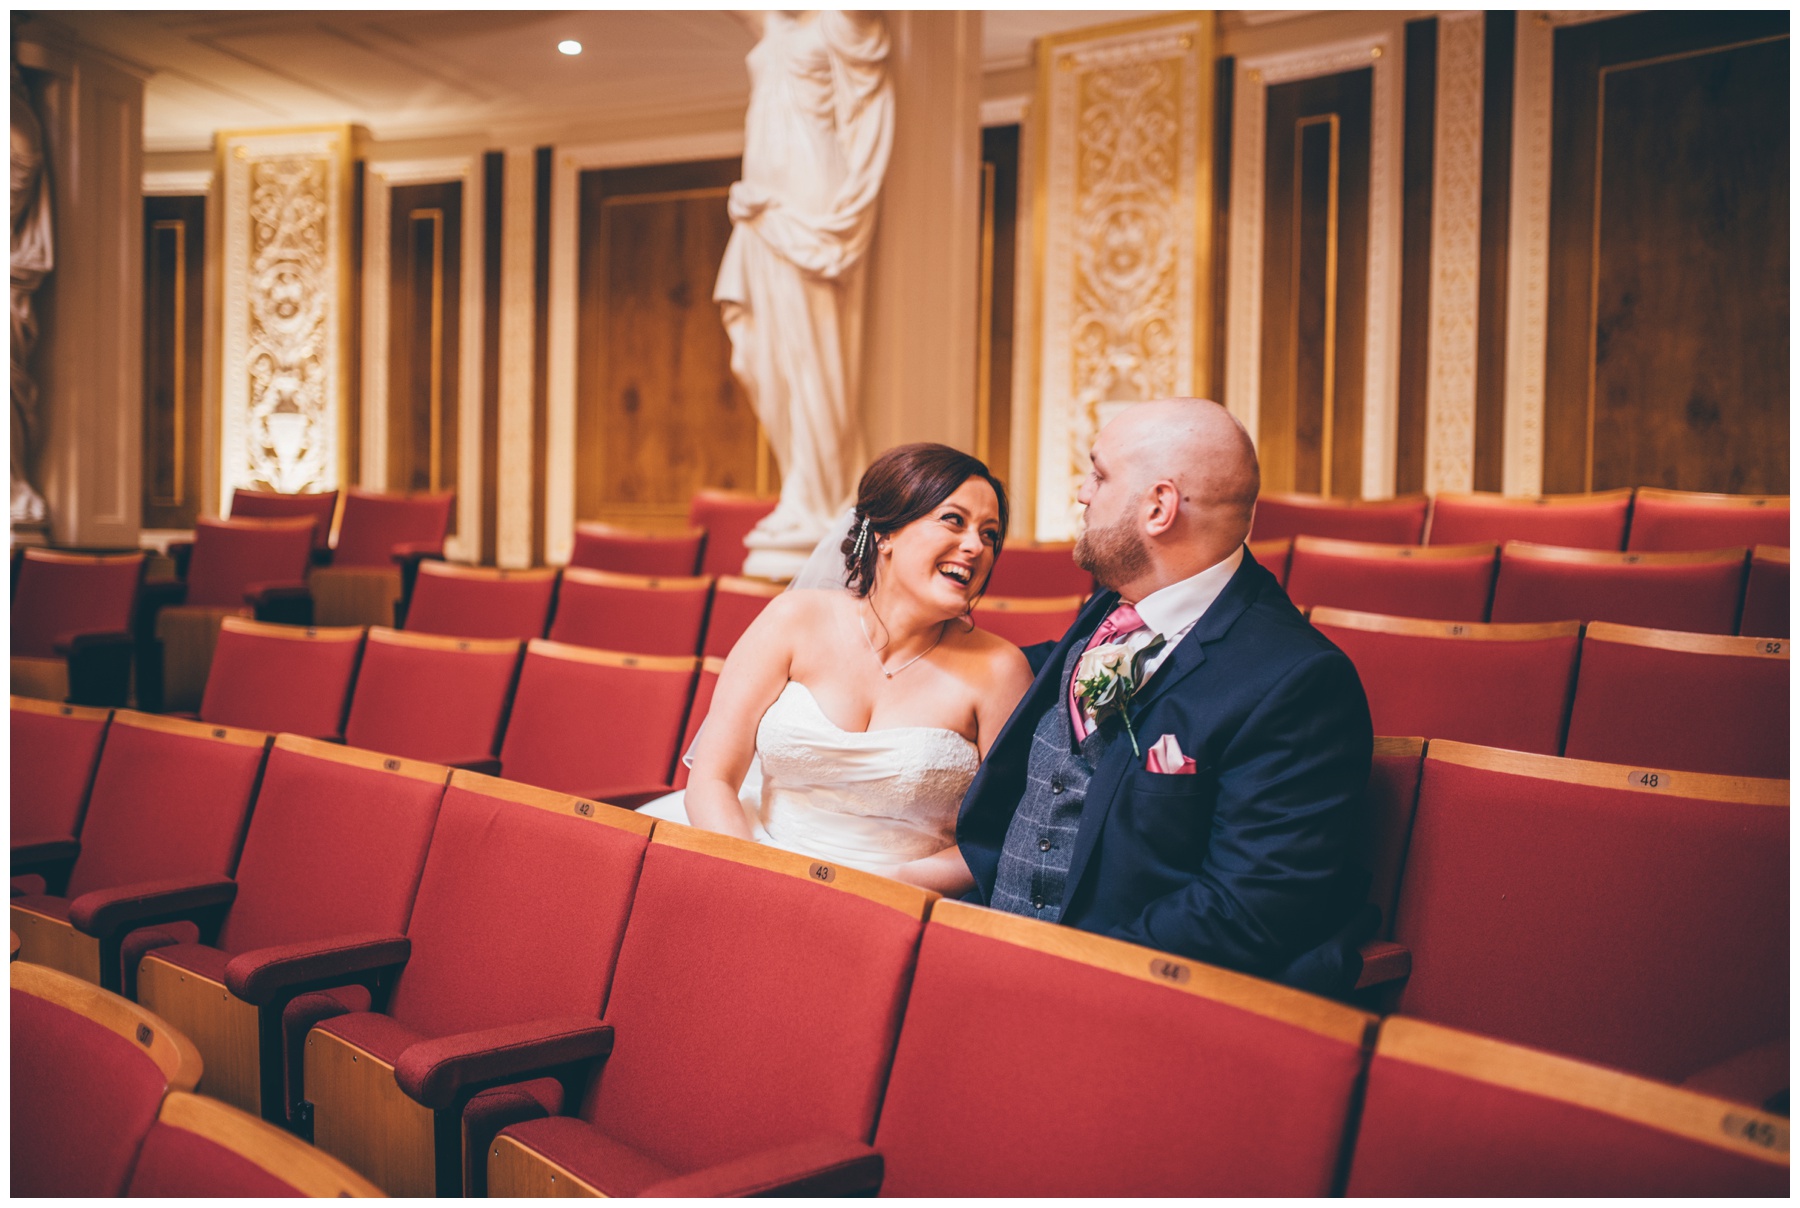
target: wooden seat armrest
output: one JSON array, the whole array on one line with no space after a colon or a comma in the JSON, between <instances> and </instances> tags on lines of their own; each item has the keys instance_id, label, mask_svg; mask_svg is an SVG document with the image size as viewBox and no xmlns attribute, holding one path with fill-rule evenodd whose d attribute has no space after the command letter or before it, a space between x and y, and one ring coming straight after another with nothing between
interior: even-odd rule
<instances>
[{"instance_id":1,"label":"wooden seat armrest","mask_svg":"<svg viewBox=\"0 0 1800 1208\"><path fill-rule=\"evenodd\" d=\"M415 1043L400 1054L394 1070L400 1089L419 1103L434 1110L449 1110L468 1092L501 1083L529 1080L608 1056L613 1046L613 1026L594 1017L564 1016L479 1030Z\"/></svg>"},{"instance_id":2,"label":"wooden seat armrest","mask_svg":"<svg viewBox=\"0 0 1800 1208\"><path fill-rule=\"evenodd\" d=\"M653 1197L844 1196L873 1194L879 1187L884 1174L882 1155L868 1145L846 1139L822 1137L765 1150L654 1184L638 1194Z\"/></svg>"},{"instance_id":3,"label":"wooden seat armrest","mask_svg":"<svg viewBox=\"0 0 1800 1208\"><path fill-rule=\"evenodd\" d=\"M305 580L254 582L246 586L245 603L252 607L254 618L263 622L305 626L313 623L313 601L310 586Z\"/></svg>"},{"instance_id":4,"label":"wooden seat armrest","mask_svg":"<svg viewBox=\"0 0 1800 1208\"><path fill-rule=\"evenodd\" d=\"M14 839L12 842L11 875L16 876L38 872L73 862L80 850L79 841L70 836Z\"/></svg>"},{"instance_id":5,"label":"wooden seat armrest","mask_svg":"<svg viewBox=\"0 0 1800 1208\"><path fill-rule=\"evenodd\" d=\"M116 938L128 930L153 923L194 919L197 915L229 905L235 898L237 887L233 880L213 877L188 877L118 886L87 893L71 901L69 917L76 929L101 939Z\"/></svg>"},{"instance_id":6,"label":"wooden seat armrest","mask_svg":"<svg viewBox=\"0 0 1800 1208\"><path fill-rule=\"evenodd\" d=\"M237 955L225 968L225 985L240 999L261 1007L297 993L350 983L367 974L403 966L410 957L410 939L395 933L366 933L257 949Z\"/></svg>"},{"instance_id":7,"label":"wooden seat armrest","mask_svg":"<svg viewBox=\"0 0 1800 1208\"><path fill-rule=\"evenodd\" d=\"M53 648L56 654L66 657L77 655L87 650L122 645L128 647L134 643L134 635L128 631L94 631L90 632L72 632L57 635L53 641Z\"/></svg>"},{"instance_id":8,"label":"wooden seat armrest","mask_svg":"<svg viewBox=\"0 0 1800 1208\"><path fill-rule=\"evenodd\" d=\"M1358 990L1401 980L1410 975L1412 960L1410 950L1402 945L1388 941L1371 941L1362 945L1359 950L1363 963L1362 971L1356 984Z\"/></svg>"}]
</instances>

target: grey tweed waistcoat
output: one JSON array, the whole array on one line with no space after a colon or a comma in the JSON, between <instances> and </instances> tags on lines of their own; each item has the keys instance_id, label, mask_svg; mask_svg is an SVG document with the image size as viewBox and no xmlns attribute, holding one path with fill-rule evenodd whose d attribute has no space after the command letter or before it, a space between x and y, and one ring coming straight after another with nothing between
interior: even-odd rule
<instances>
[{"instance_id":1,"label":"grey tweed waistcoat","mask_svg":"<svg viewBox=\"0 0 1800 1208\"><path fill-rule=\"evenodd\" d=\"M1111 739L1096 726L1077 747L1067 702L1072 675L1086 644L1073 644L1061 672L1059 693L1054 703L1044 711L1035 729L1027 764L1026 784L1001 849L991 907L1051 922L1060 921L1070 889L1067 878L1092 771Z\"/></svg>"}]
</instances>

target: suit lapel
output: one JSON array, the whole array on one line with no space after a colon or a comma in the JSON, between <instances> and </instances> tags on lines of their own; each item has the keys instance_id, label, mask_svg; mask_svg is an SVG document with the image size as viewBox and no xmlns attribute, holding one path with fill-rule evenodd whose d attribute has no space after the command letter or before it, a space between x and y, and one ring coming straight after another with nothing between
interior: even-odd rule
<instances>
[{"instance_id":1,"label":"suit lapel","mask_svg":"<svg viewBox=\"0 0 1800 1208\"><path fill-rule=\"evenodd\" d=\"M1145 734L1140 722L1156 702L1206 662L1205 645L1223 637L1248 607L1266 573L1246 551L1241 565L1218 597L1130 703L1129 712L1141 752L1158 736ZM1121 732L1111 743L1091 779L1074 846L1067 880L1068 900L1072 900L1105 821L1135 760L1131 740Z\"/></svg>"}]
</instances>

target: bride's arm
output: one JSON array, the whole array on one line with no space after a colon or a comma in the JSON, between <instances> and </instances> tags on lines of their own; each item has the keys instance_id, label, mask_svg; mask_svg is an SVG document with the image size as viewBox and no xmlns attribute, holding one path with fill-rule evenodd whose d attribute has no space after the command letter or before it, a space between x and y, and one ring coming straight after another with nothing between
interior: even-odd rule
<instances>
[{"instance_id":1,"label":"bride's arm","mask_svg":"<svg viewBox=\"0 0 1800 1208\"><path fill-rule=\"evenodd\" d=\"M1031 685L1033 678L1029 665L1020 651L1009 643L996 643L1005 647L996 651L982 679L984 690L976 705L978 749L984 761L995 738ZM957 845L953 845L937 853L899 866L892 875L897 879L953 897L960 897L976 884Z\"/></svg>"},{"instance_id":2,"label":"bride's arm","mask_svg":"<svg viewBox=\"0 0 1800 1208\"><path fill-rule=\"evenodd\" d=\"M747 839L753 837L737 795L755 752L755 735L762 716L779 695L789 676L793 633L809 602L797 591L773 598L734 646L720 674L700 739L696 744L685 799L689 820L694 826Z\"/></svg>"}]
</instances>

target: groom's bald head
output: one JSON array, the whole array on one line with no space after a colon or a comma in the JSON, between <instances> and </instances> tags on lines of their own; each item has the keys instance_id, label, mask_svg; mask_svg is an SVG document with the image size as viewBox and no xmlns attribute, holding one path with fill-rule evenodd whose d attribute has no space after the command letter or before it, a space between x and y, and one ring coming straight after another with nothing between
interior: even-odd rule
<instances>
[{"instance_id":1,"label":"groom's bald head","mask_svg":"<svg viewBox=\"0 0 1800 1208\"><path fill-rule=\"evenodd\" d=\"M1132 405L1104 428L1094 443L1095 479L1082 490L1091 510L1077 559L1101 562L1091 568L1106 586L1124 590L1129 583L1141 594L1191 575L1227 557L1247 536L1261 480L1255 449L1243 426L1219 403L1198 399L1169 399Z\"/></svg>"}]
</instances>

